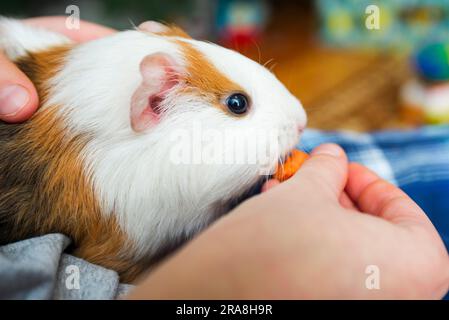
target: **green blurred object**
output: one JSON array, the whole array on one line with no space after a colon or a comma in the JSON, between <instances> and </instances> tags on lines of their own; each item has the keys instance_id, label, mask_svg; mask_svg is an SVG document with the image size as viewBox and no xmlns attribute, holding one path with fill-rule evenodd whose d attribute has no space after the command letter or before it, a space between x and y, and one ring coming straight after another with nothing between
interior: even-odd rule
<instances>
[{"instance_id":1,"label":"green blurred object","mask_svg":"<svg viewBox=\"0 0 449 320\"><path fill-rule=\"evenodd\" d=\"M424 1L408 0L317 0L316 5L320 20L320 31L322 39L327 43L335 46L346 47L380 48L408 50L416 48L426 43L447 40L449 36L449 0L428 0ZM377 19L379 28L369 28L367 25L372 18ZM372 8L377 9L376 14L372 13Z\"/></svg>"},{"instance_id":2,"label":"green blurred object","mask_svg":"<svg viewBox=\"0 0 449 320\"><path fill-rule=\"evenodd\" d=\"M449 43L434 43L429 45L425 46L418 51L414 58L415 67L418 73L425 78L431 81L445 81L449 80Z\"/></svg>"}]
</instances>

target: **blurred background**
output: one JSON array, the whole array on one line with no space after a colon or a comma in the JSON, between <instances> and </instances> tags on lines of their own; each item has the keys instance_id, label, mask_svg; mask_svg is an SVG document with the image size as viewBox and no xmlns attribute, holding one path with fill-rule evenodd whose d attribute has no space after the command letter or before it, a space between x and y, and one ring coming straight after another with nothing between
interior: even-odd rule
<instances>
[{"instance_id":1,"label":"blurred background","mask_svg":"<svg viewBox=\"0 0 449 320\"><path fill-rule=\"evenodd\" d=\"M235 49L270 68L302 103L308 112L310 121L308 126L323 129L348 129L360 131L369 131L387 128L408 128L423 124L449 122L449 0L402 1L328 0L291 1L247 0L164 0L86 0L54 1L15 0L0 2L0 15L23 17L47 15L65 15L67 6L74 5L79 6L81 18L120 29L128 29L146 20L155 20L179 24L195 38L210 40Z\"/></svg>"}]
</instances>

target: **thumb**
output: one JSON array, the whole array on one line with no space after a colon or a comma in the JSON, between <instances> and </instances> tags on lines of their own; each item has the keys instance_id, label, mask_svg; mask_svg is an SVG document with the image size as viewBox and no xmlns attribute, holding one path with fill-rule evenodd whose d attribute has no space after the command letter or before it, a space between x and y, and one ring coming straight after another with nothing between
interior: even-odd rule
<instances>
[{"instance_id":1,"label":"thumb","mask_svg":"<svg viewBox=\"0 0 449 320\"><path fill-rule=\"evenodd\" d=\"M34 113L38 106L38 97L33 85L23 72L21 71L0 52L0 120L11 122L20 122L26 120Z\"/></svg>"},{"instance_id":2,"label":"thumb","mask_svg":"<svg viewBox=\"0 0 449 320\"><path fill-rule=\"evenodd\" d=\"M346 184L348 172L348 161L345 153L337 144L323 144L312 151L310 158L306 161L302 167L289 182L296 184L301 188L306 188L308 192L313 192L317 191L330 197L334 198L338 201L343 190Z\"/></svg>"}]
</instances>

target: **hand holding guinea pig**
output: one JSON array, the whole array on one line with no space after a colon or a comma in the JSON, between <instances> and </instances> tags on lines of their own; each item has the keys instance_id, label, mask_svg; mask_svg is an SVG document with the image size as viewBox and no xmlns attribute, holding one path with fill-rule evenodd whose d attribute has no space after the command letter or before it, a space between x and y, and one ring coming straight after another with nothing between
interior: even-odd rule
<instances>
[{"instance_id":1,"label":"hand holding guinea pig","mask_svg":"<svg viewBox=\"0 0 449 320\"><path fill-rule=\"evenodd\" d=\"M130 294L129 299L438 299L444 296L449 286L449 257L440 237L423 211L404 193L361 165L348 162L343 150L335 145L322 145L316 149L295 176L280 185L272 182L265 192L247 201L200 235L178 253L164 263ZM373 287L369 279L373 271L370 267L377 267L379 282ZM342 205L342 194L347 194L347 201Z\"/></svg>"}]
</instances>

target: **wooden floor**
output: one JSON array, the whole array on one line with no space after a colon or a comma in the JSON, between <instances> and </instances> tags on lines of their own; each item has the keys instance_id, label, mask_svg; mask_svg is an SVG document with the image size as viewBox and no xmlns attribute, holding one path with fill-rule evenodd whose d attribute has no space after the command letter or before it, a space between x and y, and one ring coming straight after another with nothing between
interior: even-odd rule
<instances>
[{"instance_id":1,"label":"wooden floor","mask_svg":"<svg viewBox=\"0 0 449 320\"><path fill-rule=\"evenodd\" d=\"M410 75L409 64L407 58L370 51L358 51L326 47L317 37L317 28L313 15L309 12L291 10L287 8L274 16L266 33L258 45L247 48L238 48L245 54L258 61L263 63L268 61L268 65L278 77L303 104L309 115L309 127L325 129L348 129L360 131L368 131L389 128L404 128L409 126L401 121L398 108L398 88Z\"/></svg>"}]
</instances>

